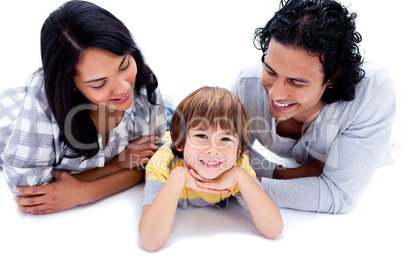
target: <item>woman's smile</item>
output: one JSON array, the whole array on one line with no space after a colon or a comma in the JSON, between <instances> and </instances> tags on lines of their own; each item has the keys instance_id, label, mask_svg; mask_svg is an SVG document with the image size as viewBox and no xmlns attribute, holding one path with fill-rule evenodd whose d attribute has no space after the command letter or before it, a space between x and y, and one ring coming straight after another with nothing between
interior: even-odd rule
<instances>
[{"instance_id":1,"label":"woman's smile","mask_svg":"<svg viewBox=\"0 0 402 271\"><path fill-rule=\"evenodd\" d=\"M129 98L132 93L131 91L128 91L125 95L119 98L115 99L110 99L110 100L112 103L121 104L125 103Z\"/></svg>"}]
</instances>

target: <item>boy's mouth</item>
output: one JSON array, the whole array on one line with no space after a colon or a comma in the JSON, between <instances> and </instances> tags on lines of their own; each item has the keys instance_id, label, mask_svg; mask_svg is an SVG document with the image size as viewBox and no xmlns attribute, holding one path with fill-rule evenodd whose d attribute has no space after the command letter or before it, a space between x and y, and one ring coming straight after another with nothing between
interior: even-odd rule
<instances>
[{"instance_id":1,"label":"boy's mouth","mask_svg":"<svg viewBox=\"0 0 402 271\"><path fill-rule=\"evenodd\" d=\"M205 166L209 168L215 168L219 167L222 163L223 162L215 161L210 161L204 160L200 160L201 163Z\"/></svg>"}]
</instances>

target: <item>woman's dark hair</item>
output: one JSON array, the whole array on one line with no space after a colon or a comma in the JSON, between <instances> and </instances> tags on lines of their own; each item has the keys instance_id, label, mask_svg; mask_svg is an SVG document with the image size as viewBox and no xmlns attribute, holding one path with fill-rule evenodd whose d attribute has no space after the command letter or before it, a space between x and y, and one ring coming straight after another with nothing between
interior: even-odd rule
<instances>
[{"instance_id":1,"label":"woman's dark hair","mask_svg":"<svg viewBox=\"0 0 402 271\"><path fill-rule=\"evenodd\" d=\"M268 48L270 42L272 38L283 45L298 48L303 48L313 55L318 54L323 67L324 77L323 85L330 80L332 81L323 94L322 100L327 103L331 103L342 100L347 101L353 100L355 96L355 85L364 77L365 73L361 67L363 62L358 45L362 39L360 34L356 32L355 25L356 13L349 13L347 9L336 1L330 0L293 0L285 1L281 0L281 10L276 12L272 19L268 21L265 27L257 28L255 33L254 42L256 48L263 51L263 55L262 60L264 61Z\"/></svg>"},{"instance_id":2,"label":"woman's dark hair","mask_svg":"<svg viewBox=\"0 0 402 271\"><path fill-rule=\"evenodd\" d=\"M80 91L73 91L74 87L73 77L75 73L75 66L87 48L100 48L121 56L130 54L134 57L137 67L137 72L134 90L138 95L142 87L146 88L149 102L155 104L154 90L158 87L158 82L152 71L145 62L142 54L129 31L124 24L108 11L90 2L73 0L66 3L50 14L44 23L41 32L41 51L44 79L45 92L52 112L60 128L60 140L65 143L75 152L74 157L83 156L87 158L93 157L99 150L96 127L91 118L89 109L77 110L77 106L86 105L90 103ZM69 122L71 127L66 127L66 118L73 109L77 111Z\"/></svg>"}]
</instances>

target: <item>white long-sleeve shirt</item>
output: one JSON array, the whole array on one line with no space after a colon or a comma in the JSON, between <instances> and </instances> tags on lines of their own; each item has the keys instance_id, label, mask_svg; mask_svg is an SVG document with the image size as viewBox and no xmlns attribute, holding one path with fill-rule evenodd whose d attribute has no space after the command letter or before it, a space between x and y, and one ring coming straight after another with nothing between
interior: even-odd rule
<instances>
[{"instance_id":1,"label":"white long-sleeve shirt","mask_svg":"<svg viewBox=\"0 0 402 271\"><path fill-rule=\"evenodd\" d=\"M325 104L318 117L308 128L299 140L279 136L276 132L275 120L270 116L268 99L260 80L262 64L244 66L231 89L242 101L250 117L250 134L249 147L257 141L268 150L281 157L293 159L300 165L316 159L325 162L323 173L318 177L309 177L285 180L272 179L272 174L277 161L267 161L266 157L252 155L252 165L258 176L263 177L261 182L265 191L275 202L280 207L309 211L329 213L345 213L350 211L364 187L368 182L378 166L386 161L391 161L389 140L396 108L394 87L391 79L386 71L366 62L363 67L366 73L365 77L356 85L356 98L350 102L342 101L329 104Z\"/></svg>"}]
</instances>

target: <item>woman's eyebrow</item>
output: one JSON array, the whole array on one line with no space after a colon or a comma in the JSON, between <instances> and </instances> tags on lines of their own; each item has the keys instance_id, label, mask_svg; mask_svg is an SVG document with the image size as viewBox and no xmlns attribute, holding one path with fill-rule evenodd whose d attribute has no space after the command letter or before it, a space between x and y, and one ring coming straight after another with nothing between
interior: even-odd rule
<instances>
[{"instance_id":1,"label":"woman's eyebrow","mask_svg":"<svg viewBox=\"0 0 402 271\"><path fill-rule=\"evenodd\" d=\"M107 79L106 77L101 77L103 78L94 79L83 82L86 84L95 82L100 81ZM128 54L126 54L123 58L123 59L120 64L118 68L120 69L123 64L127 58L128 56Z\"/></svg>"},{"instance_id":2,"label":"woman's eyebrow","mask_svg":"<svg viewBox=\"0 0 402 271\"><path fill-rule=\"evenodd\" d=\"M102 78L95 79L86 81L84 83L86 84L95 82L100 81L107 79L106 77L102 77Z\"/></svg>"},{"instance_id":3,"label":"woman's eyebrow","mask_svg":"<svg viewBox=\"0 0 402 271\"><path fill-rule=\"evenodd\" d=\"M119 66L119 70L120 69L127 58L128 56L128 54L126 54L121 62Z\"/></svg>"}]
</instances>

